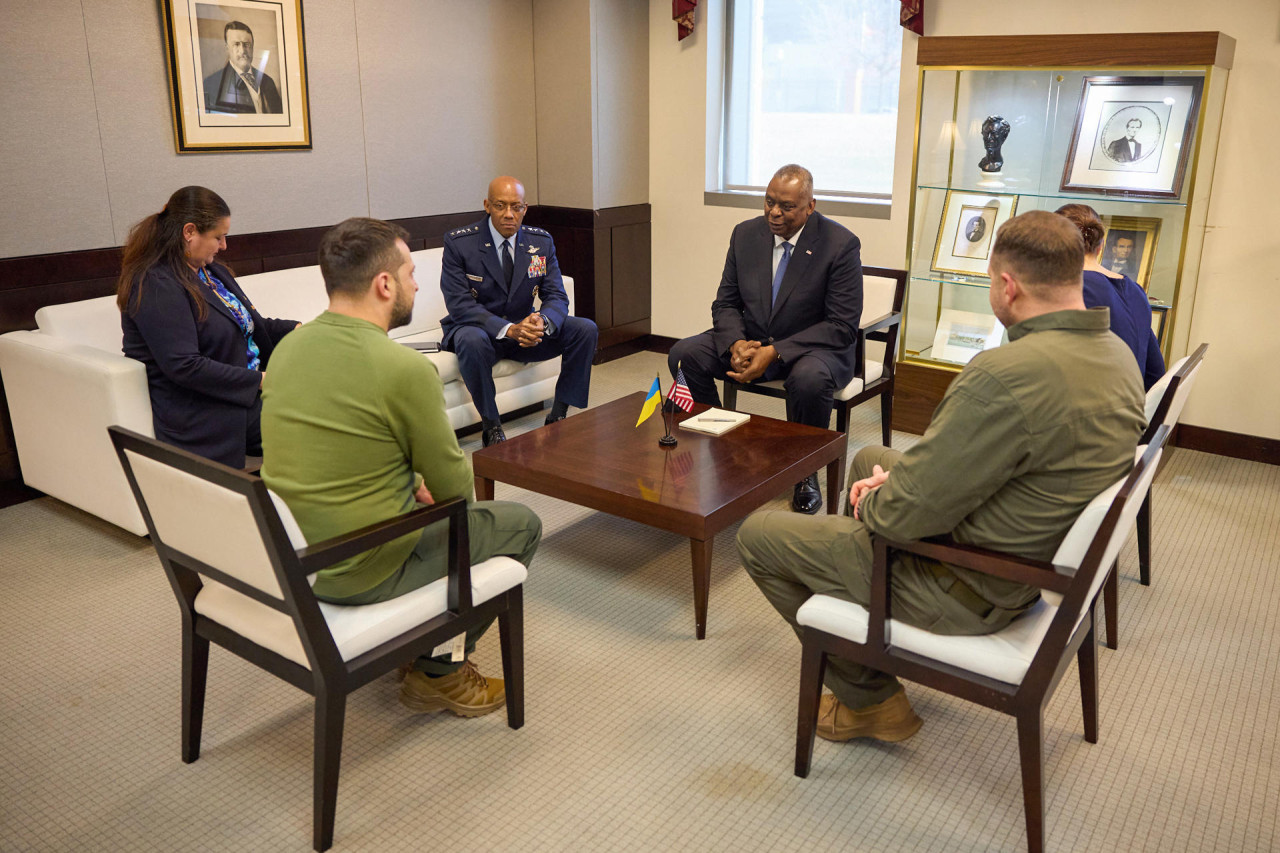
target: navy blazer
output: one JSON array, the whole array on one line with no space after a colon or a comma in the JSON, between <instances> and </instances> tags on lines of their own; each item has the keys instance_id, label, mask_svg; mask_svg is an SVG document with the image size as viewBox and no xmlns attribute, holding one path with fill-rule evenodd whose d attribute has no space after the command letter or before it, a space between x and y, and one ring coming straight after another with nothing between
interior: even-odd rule
<instances>
[{"instance_id":1,"label":"navy blazer","mask_svg":"<svg viewBox=\"0 0 1280 853\"><path fill-rule=\"evenodd\" d=\"M712 306L714 345L724 355L737 340L756 340L775 347L784 363L791 363L802 355L817 355L830 365L839 385L845 384L854 376L856 332L860 322L863 292L860 242L852 232L815 211L809 216L792 253L774 305L772 299L772 257L774 238L763 216L738 224L733 231L720 286Z\"/></svg>"},{"instance_id":2,"label":"navy blazer","mask_svg":"<svg viewBox=\"0 0 1280 853\"><path fill-rule=\"evenodd\" d=\"M207 313L204 321L198 323L195 304L172 270L158 265L147 272L141 283L141 300L134 314L131 306L122 315L123 353L146 365L155 438L234 467L243 467L250 420L258 403L261 373L247 368L246 340L232 313L209 287L201 287ZM206 268L251 312L254 325L253 338L259 349L261 369L265 370L272 351L283 336L297 325L292 321L262 318L226 267L214 262Z\"/></svg>"},{"instance_id":3,"label":"navy blazer","mask_svg":"<svg viewBox=\"0 0 1280 853\"><path fill-rule=\"evenodd\" d=\"M478 223L445 235L440 285L449 314L441 321L444 348L449 349L453 335L460 326L479 326L492 338L496 338L506 324L520 322L533 312L534 298L539 300L539 309L556 329L560 329L569 313L569 305L551 236L544 229L523 225L515 235L514 280L509 290L504 282L501 265L486 218Z\"/></svg>"}]
</instances>

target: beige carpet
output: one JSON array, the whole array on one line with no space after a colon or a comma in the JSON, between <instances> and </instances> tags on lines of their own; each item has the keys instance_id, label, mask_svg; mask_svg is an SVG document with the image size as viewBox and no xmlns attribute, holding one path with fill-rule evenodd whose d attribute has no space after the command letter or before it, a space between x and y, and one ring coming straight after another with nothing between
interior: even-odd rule
<instances>
[{"instance_id":1,"label":"beige carpet","mask_svg":"<svg viewBox=\"0 0 1280 853\"><path fill-rule=\"evenodd\" d=\"M500 714L474 720L406 714L389 676L357 693L349 704L334 850L753 850L1015 851L1026 849L1015 734L1011 719L908 684L926 727L903 746L818 743L809 780L791 775L799 644L740 569L730 529L715 544L707 640L694 641L689 548L675 536L498 485L498 497L527 501L544 519L545 537L526 588L527 724L513 733ZM180 763L178 610L150 545L50 498L0 509L0 850L309 850L311 819L311 706L307 696L218 649L212 653L202 758L192 766ZM1138 587L1134 543L1122 554L1121 651L1100 651L1101 742L1083 742L1076 675L1069 671L1045 715L1048 847L1060 851L1264 851L1279 848L1280 618L1280 468L1178 450L1156 484L1154 585ZM596 368L592 389L596 403L646 388L664 359L646 352ZM855 411L850 449L878 440L878 406ZM483 670L498 672L497 639L485 638L478 657ZM749 410L773 414L772 401L749 397ZM509 426L513 434L542 423L533 415Z\"/></svg>"}]
</instances>

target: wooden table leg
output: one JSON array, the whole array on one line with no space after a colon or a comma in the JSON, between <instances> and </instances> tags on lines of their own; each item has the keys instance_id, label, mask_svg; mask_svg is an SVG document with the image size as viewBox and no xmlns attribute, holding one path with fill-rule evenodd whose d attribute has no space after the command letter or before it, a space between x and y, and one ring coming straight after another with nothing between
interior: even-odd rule
<instances>
[{"instance_id":1,"label":"wooden table leg","mask_svg":"<svg viewBox=\"0 0 1280 853\"><path fill-rule=\"evenodd\" d=\"M840 505L840 493L843 485L842 481L845 468L845 454L827 465L827 514L839 514L843 509Z\"/></svg>"},{"instance_id":2,"label":"wooden table leg","mask_svg":"<svg viewBox=\"0 0 1280 853\"><path fill-rule=\"evenodd\" d=\"M489 501L493 500L494 494L494 481L477 475L474 479L476 499L482 501Z\"/></svg>"},{"instance_id":3,"label":"wooden table leg","mask_svg":"<svg viewBox=\"0 0 1280 853\"><path fill-rule=\"evenodd\" d=\"M691 540L695 613L695 633L698 640L705 638L711 558L714 539L706 540Z\"/></svg>"}]
</instances>

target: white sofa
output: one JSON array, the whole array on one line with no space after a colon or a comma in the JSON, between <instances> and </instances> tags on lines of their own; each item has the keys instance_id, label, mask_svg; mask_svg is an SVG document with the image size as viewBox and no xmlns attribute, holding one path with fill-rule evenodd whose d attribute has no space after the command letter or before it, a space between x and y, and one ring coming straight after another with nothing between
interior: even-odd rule
<instances>
[{"instance_id":1,"label":"white sofa","mask_svg":"<svg viewBox=\"0 0 1280 853\"><path fill-rule=\"evenodd\" d=\"M107 435L106 427L115 423L148 435L153 435L148 388L143 364L123 356L120 317L113 296L43 307L36 312L37 331L16 331L0 336L0 368L23 477L26 484L134 533L144 535L146 529ZM263 316L309 321L328 305L318 265L237 278ZM439 286L442 248L413 252L419 289L411 323L390 333L392 338L410 342L440 340L439 320L447 314ZM508 412L553 398L561 358L528 365L502 360L494 369L499 411ZM458 430L481 420L462 381L454 354L441 352L424 356L433 361L443 379L445 403L451 425ZM564 287L572 303L573 281L565 276Z\"/></svg>"}]
</instances>

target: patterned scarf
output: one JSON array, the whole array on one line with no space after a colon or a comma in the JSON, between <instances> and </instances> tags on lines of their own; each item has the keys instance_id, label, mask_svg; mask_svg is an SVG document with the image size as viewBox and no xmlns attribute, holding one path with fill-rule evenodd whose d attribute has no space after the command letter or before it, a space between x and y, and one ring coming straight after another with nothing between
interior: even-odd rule
<instances>
[{"instance_id":1,"label":"patterned scarf","mask_svg":"<svg viewBox=\"0 0 1280 853\"><path fill-rule=\"evenodd\" d=\"M203 268L198 271L198 278L211 289L231 312L241 329L247 343L247 369L256 370L260 368L260 354L259 349L253 339L254 323L251 314L237 298L227 290L223 283Z\"/></svg>"}]
</instances>

